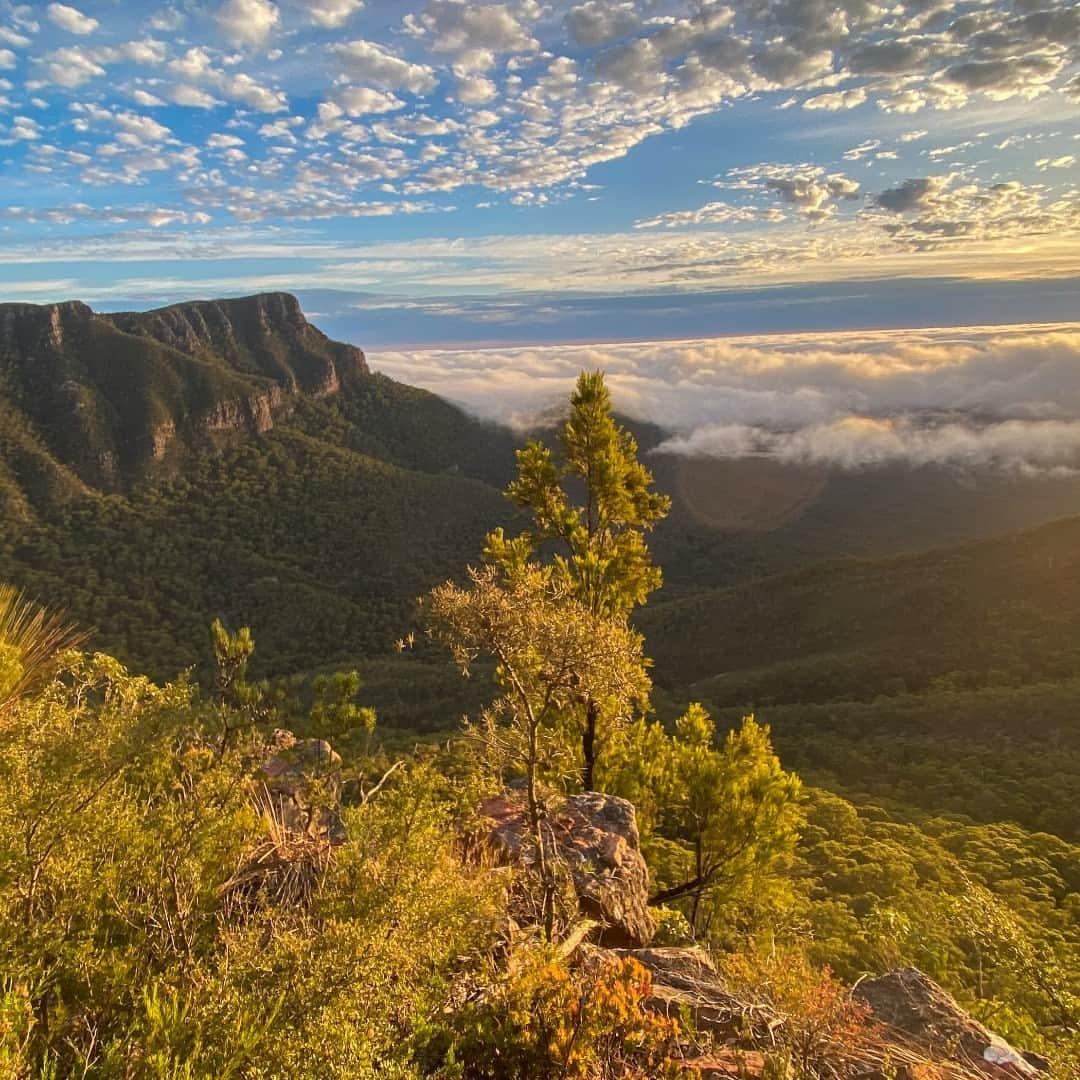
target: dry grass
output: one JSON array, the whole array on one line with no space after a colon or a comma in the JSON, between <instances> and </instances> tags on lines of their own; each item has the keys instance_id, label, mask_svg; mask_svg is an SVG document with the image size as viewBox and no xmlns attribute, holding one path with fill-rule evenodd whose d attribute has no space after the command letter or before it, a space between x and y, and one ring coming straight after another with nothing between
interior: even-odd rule
<instances>
[{"instance_id":1,"label":"dry grass","mask_svg":"<svg viewBox=\"0 0 1080 1080\"><path fill-rule=\"evenodd\" d=\"M290 828L283 820L279 805L264 789L255 800L264 824L264 837L244 854L234 874L220 888L226 912L248 911L267 904L301 908L309 906L318 891L332 858L333 846L325 835L313 835Z\"/></svg>"}]
</instances>

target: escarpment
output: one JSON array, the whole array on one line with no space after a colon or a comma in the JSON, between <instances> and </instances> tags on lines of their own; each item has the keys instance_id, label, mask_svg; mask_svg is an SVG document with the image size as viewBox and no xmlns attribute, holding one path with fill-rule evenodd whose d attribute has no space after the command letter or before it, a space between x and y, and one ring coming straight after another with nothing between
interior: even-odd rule
<instances>
[{"instance_id":1,"label":"escarpment","mask_svg":"<svg viewBox=\"0 0 1080 1080\"><path fill-rule=\"evenodd\" d=\"M337 393L345 381L369 374L363 351L351 345L333 341L306 320L295 297L282 292L235 299L185 303L143 313L99 314L77 301L46 305L0 304L0 396L18 413L26 430L84 483L105 491L121 489L139 480L169 472L191 452L210 449L232 432L258 435L274 427L275 418L303 397L320 398Z\"/></svg>"}]
</instances>

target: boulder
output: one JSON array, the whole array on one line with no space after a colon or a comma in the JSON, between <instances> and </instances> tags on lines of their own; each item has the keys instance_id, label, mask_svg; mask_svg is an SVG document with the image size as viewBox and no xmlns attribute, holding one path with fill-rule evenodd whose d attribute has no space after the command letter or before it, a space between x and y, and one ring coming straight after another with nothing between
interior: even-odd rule
<instances>
[{"instance_id":1,"label":"boulder","mask_svg":"<svg viewBox=\"0 0 1080 1080\"><path fill-rule=\"evenodd\" d=\"M297 739L291 732L279 729L274 733L271 752L260 768L260 777L267 802L276 819L289 831L337 843L345 838L340 814L341 758L324 739Z\"/></svg>"},{"instance_id":2,"label":"boulder","mask_svg":"<svg viewBox=\"0 0 1080 1080\"><path fill-rule=\"evenodd\" d=\"M709 1035L721 1042L737 1037L742 1031L743 1006L726 992L712 963L705 951L697 948L651 948L653 949L620 950L618 955L632 958L648 970L652 978L651 990L644 1004L651 1011L676 1018L689 1017L695 1031Z\"/></svg>"},{"instance_id":3,"label":"boulder","mask_svg":"<svg viewBox=\"0 0 1080 1080\"><path fill-rule=\"evenodd\" d=\"M574 953L575 962L588 970L630 958L650 972L651 986L643 1004L650 1012L680 1020L689 1020L694 1032L714 1048L730 1043L728 1049L744 1051L757 1046L774 1044L773 1033L781 1022L768 1008L741 1000L728 991L707 953L703 949L674 947L634 949L609 949L583 944Z\"/></svg>"},{"instance_id":4,"label":"boulder","mask_svg":"<svg viewBox=\"0 0 1080 1080\"><path fill-rule=\"evenodd\" d=\"M567 797L549 810L544 825L551 839L554 855L570 875L582 914L600 923L600 945L635 948L649 945L655 933L655 922L648 908L648 871L641 853L634 807L627 800L593 791ZM515 795L498 795L484 801L479 812L488 821L486 841L503 865L530 865L533 857L523 801Z\"/></svg>"},{"instance_id":5,"label":"boulder","mask_svg":"<svg viewBox=\"0 0 1080 1080\"><path fill-rule=\"evenodd\" d=\"M872 1008L874 1018L891 1029L901 1043L911 1045L932 1057L955 1061L978 1075L998 1080L1021 1080L1043 1076L1047 1070L1047 1063L1036 1055L1018 1051L965 1012L950 995L923 973L915 968L907 968L862 981L854 988L854 996Z\"/></svg>"}]
</instances>

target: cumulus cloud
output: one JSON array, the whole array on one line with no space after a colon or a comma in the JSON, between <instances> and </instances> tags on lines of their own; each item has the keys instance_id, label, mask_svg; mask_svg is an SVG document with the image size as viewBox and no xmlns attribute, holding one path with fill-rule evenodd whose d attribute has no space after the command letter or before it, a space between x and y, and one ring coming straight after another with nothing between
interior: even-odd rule
<instances>
[{"instance_id":1,"label":"cumulus cloud","mask_svg":"<svg viewBox=\"0 0 1080 1080\"><path fill-rule=\"evenodd\" d=\"M175 104L211 109L220 103L214 92L227 99L246 105L259 112L266 113L282 112L288 110L288 99L283 91L263 85L247 73L229 71L214 64L208 50L203 47L191 47L180 57L169 61L167 69L178 80L166 93Z\"/></svg>"},{"instance_id":2,"label":"cumulus cloud","mask_svg":"<svg viewBox=\"0 0 1080 1080\"><path fill-rule=\"evenodd\" d=\"M813 221L821 221L833 215L839 202L857 198L860 184L841 173L830 173L821 166L774 164L764 164L733 169L713 182L716 187L772 193L782 202L795 208L806 218Z\"/></svg>"},{"instance_id":3,"label":"cumulus cloud","mask_svg":"<svg viewBox=\"0 0 1080 1080\"><path fill-rule=\"evenodd\" d=\"M1031 236L1061 247L1077 226L1073 144L1047 141L1021 166L1015 144L1006 164L993 158L989 136L963 149L974 110L948 119L959 132L931 152L929 168L912 168L897 118L886 116L871 140L840 113L873 104L899 115L1012 101L999 126L1037 124L1080 93L1076 72L1080 20L1074 0L961 0L953 5L914 3L888 6L866 0L750 0L737 4L702 0L422 0L397 6L348 0L217 0L148 6L119 0L87 7L102 22L101 34L62 49L48 44L29 60L28 91L92 87L98 101L112 92L147 109L166 103L207 110L234 108L221 123L248 129L243 155L215 155L212 167L197 171L186 151L172 190L212 200L211 187L252 193L218 202L250 213L262 190L323 216L363 201L371 206L433 194L482 186L470 205L552 206L568 198L608 198L588 185L593 167L624 157L644 143L746 100L751 110L799 106L808 132L828 131L820 145L783 164L754 164L735 147L724 161L744 167L714 179L722 193L689 208L686 199L643 211L630 236L599 244L595 258L564 254L560 280L573 286L618 285L703 288L746 275L832 274L840 264L878 274L877 262L968 245L974 260L962 273L982 272L987 245ZM39 150L19 155L22 168L64 183L103 182L116 168L106 160L90 172L85 161ZM31 43L34 10L62 9L87 19L75 6L7 7L0 67L24 60L17 51ZM431 97L428 120L414 128L386 119L415 107L416 96ZM274 116L303 113L300 124L271 131L249 112ZM167 37L121 43L125 19ZM109 159L116 147L80 146L76 152ZM1033 258L1030 245L1013 244L1018 264ZM505 275L521 285L522 265L513 260ZM115 70L123 64L156 67L153 73ZM681 226L682 250L663 242ZM1053 90L1045 106L1024 103ZM687 142L703 147L700 127ZM903 158L905 167L877 166Z\"/></svg>"},{"instance_id":4,"label":"cumulus cloud","mask_svg":"<svg viewBox=\"0 0 1080 1080\"><path fill-rule=\"evenodd\" d=\"M376 43L365 40L356 40L335 46L335 51L340 59L344 73L351 79L370 84L385 90L404 90L416 94L429 93L438 83L432 67L405 61Z\"/></svg>"},{"instance_id":5,"label":"cumulus cloud","mask_svg":"<svg viewBox=\"0 0 1080 1080\"><path fill-rule=\"evenodd\" d=\"M516 53L537 49L540 45L530 34L521 13L534 7L533 15L539 14L538 5L522 4L519 11L504 3L479 5L452 0L431 0L420 14L409 13L402 19L406 32L417 38L427 41L434 52L450 54L457 68L462 72L485 70L492 65L495 53Z\"/></svg>"},{"instance_id":6,"label":"cumulus cloud","mask_svg":"<svg viewBox=\"0 0 1080 1080\"><path fill-rule=\"evenodd\" d=\"M281 23L280 12L276 5L269 0L226 0L217 11L215 19L222 31L231 42L240 45L261 45Z\"/></svg>"},{"instance_id":7,"label":"cumulus cloud","mask_svg":"<svg viewBox=\"0 0 1080 1080\"><path fill-rule=\"evenodd\" d=\"M359 11L364 5L364 0L312 0L303 4L306 9L311 20L316 25L327 28L337 28L343 26L355 12Z\"/></svg>"},{"instance_id":8,"label":"cumulus cloud","mask_svg":"<svg viewBox=\"0 0 1080 1080\"><path fill-rule=\"evenodd\" d=\"M863 86L847 90L817 95L806 99L803 103L803 108L810 110L839 111L855 108L867 101L867 91Z\"/></svg>"},{"instance_id":9,"label":"cumulus cloud","mask_svg":"<svg viewBox=\"0 0 1080 1080\"><path fill-rule=\"evenodd\" d=\"M637 29L640 24L640 18L633 3L625 2L614 3L601 0L589 0L570 9L566 16L566 27L570 41L576 45L590 47L605 44Z\"/></svg>"},{"instance_id":10,"label":"cumulus cloud","mask_svg":"<svg viewBox=\"0 0 1080 1080\"><path fill-rule=\"evenodd\" d=\"M98 28L99 24L97 20L84 14L75 8L61 3L50 3L46 10L47 16L51 22L70 33L77 35L88 35Z\"/></svg>"},{"instance_id":11,"label":"cumulus cloud","mask_svg":"<svg viewBox=\"0 0 1080 1080\"><path fill-rule=\"evenodd\" d=\"M562 400L579 370L601 368L607 373L617 408L679 431L662 446L663 452L729 458L765 455L785 462L859 468L896 464L1042 469L1080 467L1080 325L769 336L660 343L373 353L371 360L380 370L461 400L483 415L519 422Z\"/></svg>"},{"instance_id":12,"label":"cumulus cloud","mask_svg":"<svg viewBox=\"0 0 1080 1080\"><path fill-rule=\"evenodd\" d=\"M391 93L386 93L366 87L344 87L335 94L335 104L348 115L354 117L366 115L387 113L404 108L405 103Z\"/></svg>"},{"instance_id":13,"label":"cumulus cloud","mask_svg":"<svg viewBox=\"0 0 1080 1080\"><path fill-rule=\"evenodd\" d=\"M984 184L967 180L954 173L908 179L875 195L872 201L874 206L891 214L877 219L894 242L916 249L933 249L945 244L967 241L1053 234L1069 234L1080 228L1080 194L1075 189L1058 198L1050 197L1045 189L1013 180ZM1064 155L1064 169L1072 165L1071 155Z\"/></svg>"}]
</instances>

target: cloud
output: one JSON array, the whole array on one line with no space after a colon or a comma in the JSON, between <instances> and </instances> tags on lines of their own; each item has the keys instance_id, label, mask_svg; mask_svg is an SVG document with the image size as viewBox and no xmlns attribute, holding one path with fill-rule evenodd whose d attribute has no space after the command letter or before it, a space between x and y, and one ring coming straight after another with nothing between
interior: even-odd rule
<instances>
[{"instance_id":1,"label":"cloud","mask_svg":"<svg viewBox=\"0 0 1080 1080\"><path fill-rule=\"evenodd\" d=\"M13 142L34 142L40 139L42 135L41 127L34 119L24 116L15 116L6 131L6 139L0 141L9 144Z\"/></svg>"},{"instance_id":2,"label":"cloud","mask_svg":"<svg viewBox=\"0 0 1080 1080\"><path fill-rule=\"evenodd\" d=\"M218 10L214 18L228 40L237 45L262 45L281 22L280 12L276 5L268 0L226 0Z\"/></svg>"},{"instance_id":3,"label":"cloud","mask_svg":"<svg viewBox=\"0 0 1080 1080\"><path fill-rule=\"evenodd\" d=\"M1014 420L981 424L968 421L937 422L913 417L879 419L854 416L785 433L742 425L705 425L687 436L668 439L656 452L681 456L732 459L765 457L790 465L808 465L853 470L902 464L913 467L940 466L1032 472L1076 471L1080 466L1080 420Z\"/></svg>"},{"instance_id":4,"label":"cloud","mask_svg":"<svg viewBox=\"0 0 1080 1080\"><path fill-rule=\"evenodd\" d=\"M233 73L214 66L209 52L204 47L191 47L180 57L169 62L167 66L170 73L180 79L167 93L171 101L178 104L202 108L212 108L221 103L210 91L215 91L226 99L244 104L262 113L276 113L288 110L288 99L283 91L264 86L248 74L241 72ZM204 84L209 90L196 84Z\"/></svg>"},{"instance_id":5,"label":"cloud","mask_svg":"<svg viewBox=\"0 0 1080 1080\"><path fill-rule=\"evenodd\" d=\"M601 0L590 0L571 9L566 16L567 33L571 42L578 46L591 47L608 43L637 29L640 24L640 18L631 2L612 3Z\"/></svg>"},{"instance_id":6,"label":"cloud","mask_svg":"<svg viewBox=\"0 0 1080 1080\"><path fill-rule=\"evenodd\" d=\"M70 33L82 36L91 34L98 28L99 24L98 20L85 15L75 8L59 3L50 3L46 10L47 16L51 22Z\"/></svg>"},{"instance_id":7,"label":"cloud","mask_svg":"<svg viewBox=\"0 0 1080 1080\"><path fill-rule=\"evenodd\" d=\"M336 92L335 104L348 115L353 117L365 115L387 113L404 108L405 103L391 93L386 93L366 87L345 87Z\"/></svg>"},{"instance_id":8,"label":"cloud","mask_svg":"<svg viewBox=\"0 0 1080 1080\"><path fill-rule=\"evenodd\" d=\"M376 43L364 39L337 45L334 50L340 59L343 71L352 80L371 84L385 90L405 90L415 94L425 94L433 90L438 83L433 69L425 65L416 64L403 60Z\"/></svg>"},{"instance_id":9,"label":"cloud","mask_svg":"<svg viewBox=\"0 0 1080 1080\"><path fill-rule=\"evenodd\" d=\"M864 86L848 90L817 95L804 100L802 108L810 110L837 111L852 109L864 103L867 99L867 92Z\"/></svg>"},{"instance_id":10,"label":"cloud","mask_svg":"<svg viewBox=\"0 0 1080 1080\"><path fill-rule=\"evenodd\" d=\"M713 181L715 187L775 194L782 203L795 207L807 220L821 221L833 216L840 201L856 199L861 185L841 173L828 173L824 167L805 164L794 165L765 163L754 166L735 168Z\"/></svg>"},{"instance_id":11,"label":"cloud","mask_svg":"<svg viewBox=\"0 0 1080 1080\"><path fill-rule=\"evenodd\" d=\"M953 173L908 179L873 196L873 206L892 215L872 217L896 243L916 249L933 250L947 244L1055 234L1068 235L1080 230L1080 193L1074 189L1057 198L1050 196L1045 188L1013 180L984 184L970 181ZM1062 159L1064 168L1070 167L1072 154L1059 159L1046 159L1047 166Z\"/></svg>"},{"instance_id":12,"label":"cloud","mask_svg":"<svg viewBox=\"0 0 1080 1080\"><path fill-rule=\"evenodd\" d=\"M302 2L312 22L316 25L326 28L337 28L342 26L350 19L353 14L363 8L365 0L312 0L308 1Z\"/></svg>"},{"instance_id":13,"label":"cloud","mask_svg":"<svg viewBox=\"0 0 1080 1080\"><path fill-rule=\"evenodd\" d=\"M371 353L375 368L460 400L482 415L521 421L562 399L580 369L604 369L618 409L680 431L663 445L664 452L729 458L766 455L785 462L859 468L901 463L1028 469L1080 468L1080 324L826 334L798 334L656 343Z\"/></svg>"},{"instance_id":14,"label":"cloud","mask_svg":"<svg viewBox=\"0 0 1080 1080\"><path fill-rule=\"evenodd\" d=\"M92 53L77 46L70 46L55 50L36 60L44 82L70 89L78 88L93 79L105 75L105 69Z\"/></svg>"},{"instance_id":15,"label":"cloud","mask_svg":"<svg viewBox=\"0 0 1080 1080\"><path fill-rule=\"evenodd\" d=\"M540 46L522 22L521 12L515 12L509 4L502 3L482 5L451 0L430 0L422 14L406 14L403 24L407 33L427 41L434 52L450 54L459 73L488 69L494 61L494 54L532 51ZM539 6L524 4L521 9L533 7Z\"/></svg>"},{"instance_id":16,"label":"cloud","mask_svg":"<svg viewBox=\"0 0 1080 1080\"><path fill-rule=\"evenodd\" d=\"M884 209L899 213L911 212L926 209L933 205L949 182L949 177L936 177L911 178L892 188L886 189L874 196L874 202Z\"/></svg>"},{"instance_id":17,"label":"cloud","mask_svg":"<svg viewBox=\"0 0 1080 1080\"><path fill-rule=\"evenodd\" d=\"M754 207L736 206L726 202L719 201L710 203L696 210L670 212L648 219L635 222L635 229L672 228L693 225L718 225L754 221L760 217L758 211Z\"/></svg>"},{"instance_id":18,"label":"cloud","mask_svg":"<svg viewBox=\"0 0 1080 1080\"><path fill-rule=\"evenodd\" d=\"M224 103L206 90L184 83L178 83L166 92L170 100L175 104L193 108L212 109Z\"/></svg>"}]
</instances>

